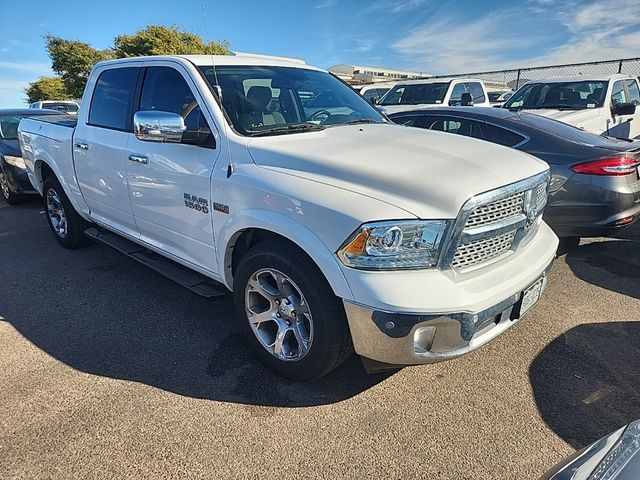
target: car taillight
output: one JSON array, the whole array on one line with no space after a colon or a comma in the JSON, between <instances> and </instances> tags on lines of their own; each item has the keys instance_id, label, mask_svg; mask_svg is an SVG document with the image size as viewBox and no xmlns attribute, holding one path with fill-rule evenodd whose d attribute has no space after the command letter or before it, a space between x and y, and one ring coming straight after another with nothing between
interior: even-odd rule
<instances>
[{"instance_id":1,"label":"car taillight","mask_svg":"<svg viewBox=\"0 0 640 480\"><path fill-rule=\"evenodd\" d=\"M571 167L574 172L582 174L609 176L618 176L631 174L635 172L640 163L636 158L627 156L619 156L615 157L609 157L587 162L574 165Z\"/></svg>"}]
</instances>

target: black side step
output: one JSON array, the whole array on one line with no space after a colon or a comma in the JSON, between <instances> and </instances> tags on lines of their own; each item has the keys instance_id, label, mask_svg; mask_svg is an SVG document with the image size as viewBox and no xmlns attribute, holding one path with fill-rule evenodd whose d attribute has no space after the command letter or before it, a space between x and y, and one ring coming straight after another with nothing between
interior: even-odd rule
<instances>
[{"instance_id":1,"label":"black side step","mask_svg":"<svg viewBox=\"0 0 640 480\"><path fill-rule=\"evenodd\" d=\"M86 235L96 241L113 248L145 265L173 281L189 289L199 295L208 298L226 296L229 292L224 285L158 254L118 235L95 227L91 227L84 231Z\"/></svg>"}]
</instances>

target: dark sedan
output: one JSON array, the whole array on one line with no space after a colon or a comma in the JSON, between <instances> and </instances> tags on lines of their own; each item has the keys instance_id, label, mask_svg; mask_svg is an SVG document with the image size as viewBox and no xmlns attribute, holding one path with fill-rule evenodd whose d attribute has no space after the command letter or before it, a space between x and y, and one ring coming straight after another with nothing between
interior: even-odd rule
<instances>
[{"instance_id":1,"label":"dark sedan","mask_svg":"<svg viewBox=\"0 0 640 480\"><path fill-rule=\"evenodd\" d=\"M532 114L492 108L451 108L443 107L407 111L389 115L394 122L405 125L474 137L514 148L533 155L547 162L551 168L552 178L549 190L549 201L544 218L562 241L564 248L577 244L580 237L610 236L640 218L640 142L597 136L561 122Z\"/></svg>"},{"instance_id":2,"label":"dark sedan","mask_svg":"<svg viewBox=\"0 0 640 480\"><path fill-rule=\"evenodd\" d=\"M29 181L20 149L17 133L18 124L22 118L46 115L60 115L60 112L54 110L32 109L0 109L0 192L7 203L14 204L19 200L22 195L37 193Z\"/></svg>"}]
</instances>

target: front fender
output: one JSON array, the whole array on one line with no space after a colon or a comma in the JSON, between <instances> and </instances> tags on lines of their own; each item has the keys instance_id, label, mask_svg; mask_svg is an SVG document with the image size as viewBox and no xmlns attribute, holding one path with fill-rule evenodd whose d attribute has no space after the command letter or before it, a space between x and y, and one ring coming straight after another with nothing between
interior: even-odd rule
<instances>
[{"instance_id":1,"label":"front fender","mask_svg":"<svg viewBox=\"0 0 640 480\"><path fill-rule=\"evenodd\" d=\"M322 272L337 296L346 299L353 299L353 295L335 255L321 240L318 236L301 223L283 214L263 209L249 209L231 217L224 223L218 232L217 239L217 260L223 281L228 288L232 290L233 278L231 267L232 248L236 240L245 230L254 228L269 231L282 236L299 246L310 256Z\"/></svg>"}]
</instances>

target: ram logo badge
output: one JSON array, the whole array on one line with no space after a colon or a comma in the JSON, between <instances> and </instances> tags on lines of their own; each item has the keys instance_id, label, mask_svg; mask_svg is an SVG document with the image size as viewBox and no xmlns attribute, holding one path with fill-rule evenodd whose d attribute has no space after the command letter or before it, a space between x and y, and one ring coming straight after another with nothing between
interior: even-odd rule
<instances>
[{"instance_id":1,"label":"ram logo badge","mask_svg":"<svg viewBox=\"0 0 640 480\"><path fill-rule=\"evenodd\" d=\"M209 209L208 200L197 196L186 193L184 193L184 203L186 207L187 207L206 214L209 213Z\"/></svg>"}]
</instances>

